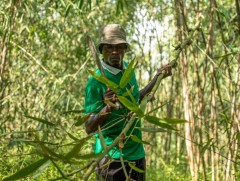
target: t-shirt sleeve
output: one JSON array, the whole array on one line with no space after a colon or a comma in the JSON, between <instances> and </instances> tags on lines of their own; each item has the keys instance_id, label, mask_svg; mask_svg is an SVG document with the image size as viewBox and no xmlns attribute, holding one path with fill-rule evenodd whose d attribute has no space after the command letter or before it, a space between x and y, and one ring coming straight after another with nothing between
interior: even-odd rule
<instances>
[{"instance_id":1,"label":"t-shirt sleeve","mask_svg":"<svg viewBox=\"0 0 240 181\"><path fill-rule=\"evenodd\" d=\"M85 95L84 112L86 114L91 112L93 113L97 113L103 108L105 103L104 104L103 97L103 91L101 87L102 86L92 85L87 85L86 89L85 90Z\"/></svg>"}]
</instances>

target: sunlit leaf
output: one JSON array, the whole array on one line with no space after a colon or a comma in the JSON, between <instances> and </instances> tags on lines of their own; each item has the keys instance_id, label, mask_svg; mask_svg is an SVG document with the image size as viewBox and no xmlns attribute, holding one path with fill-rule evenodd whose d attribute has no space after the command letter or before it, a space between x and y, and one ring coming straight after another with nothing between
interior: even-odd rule
<instances>
[{"instance_id":1,"label":"sunlit leaf","mask_svg":"<svg viewBox=\"0 0 240 181\"><path fill-rule=\"evenodd\" d=\"M130 92L127 88L126 92L127 90L127 94L130 98L133 103L133 104L138 105L138 104L132 94L131 91Z\"/></svg>"},{"instance_id":2,"label":"sunlit leaf","mask_svg":"<svg viewBox=\"0 0 240 181\"><path fill-rule=\"evenodd\" d=\"M140 105L140 109L144 112L146 108L148 101L147 95L146 97L145 95L141 101Z\"/></svg>"},{"instance_id":3,"label":"sunlit leaf","mask_svg":"<svg viewBox=\"0 0 240 181\"><path fill-rule=\"evenodd\" d=\"M105 151L107 147L105 141L104 137L100 128L100 126L98 126L98 133L101 143L102 146L104 151Z\"/></svg>"},{"instance_id":4,"label":"sunlit leaf","mask_svg":"<svg viewBox=\"0 0 240 181\"><path fill-rule=\"evenodd\" d=\"M150 116L146 115L144 117L147 122L148 120L148 122L161 127L164 128L166 128L172 130L177 130L171 126L170 125L160 121L162 120L154 116Z\"/></svg>"},{"instance_id":5,"label":"sunlit leaf","mask_svg":"<svg viewBox=\"0 0 240 181\"><path fill-rule=\"evenodd\" d=\"M137 167L133 164L130 162L128 162L128 164L131 168L137 172L142 173L146 172L145 171Z\"/></svg>"},{"instance_id":6,"label":"sunlit leaf","mask_svg":"<svg viewBox=\"0 0 240 181\"><path fill-rule=\"evenodd\" d=\"M134 73L134 71L136 67L137 64L137 62L133 68L134 60L132 60L125 71L124 72L123 76L121 77L120 84L120 88L123 88L128 84Z\"/></svg>"},{"instance_id":7,"label":"sunlit leaf","mask_svg":"<svg viewBox=\"0 0 240 181\"><path fill-rule=\"evenodd\" d=\"M41 159L35 162L20 170L14 174L10 176L3 179L3 181L7 181L16 180L24 178L28 176L34 172L40 167L48 161L48 159L46 158L42 158L44 159Z\"/></svg>"},{"instance_id":8,"label":"sunlit leaf","mask_svg":"<svg viewBox=\"0 0 240 181\"><path fill-rule=\"evenodd\" d=\"M60 1L64 7L66 6L65 2L63 1L65 0L60 0Z\"/></svg>"},{"instance_id":9,"label":"sunlit leaf","mask_svg":"<svg viewBox=\"0 0 240 181\"><path fill-rule=\"evenodd\" d=\"M104 84L108 87L115 92L120 92L120 90L117 84L102 76L94 72L95 71L88 70L88 71L95 79Z\"/></svg>"},{"instance_id":10,"label":"sunlit leaf","mask_svg":"<svg viewBox=\"0 0 240 181\"><path fill-rule=\"evenodd\" d=\"M128 91L129 93L130 91L131 95L134 89L134 86L132 86L130 90L126 89L129 90L125 92L121 95L125 97L129 95Z\"/></svg>"},{"instance_id":11,"label":"sunlit leaf","mask_svg":"<svg viewBox=\"0 0 240 181\"><path fill-rule=\"evenodd\" d=\"M117 95L118 98L121 103L127 108L131 111L132 111L137 114L139 118L143 117L144 113L142 111L139 107L139 106L131 102L125 97Z\"/></svg>"},{"instance_id":12,"label":"sunlit leaf","mask_svg":"<svg viewBox=\"0 0 240 181\"><path fill-rule=\"evenodd\" d=\"M161 121L164 121L169 124L176 124L187 123L187 121L183 119L171 118L160 118Z\"/></svg>"}]
</instances>

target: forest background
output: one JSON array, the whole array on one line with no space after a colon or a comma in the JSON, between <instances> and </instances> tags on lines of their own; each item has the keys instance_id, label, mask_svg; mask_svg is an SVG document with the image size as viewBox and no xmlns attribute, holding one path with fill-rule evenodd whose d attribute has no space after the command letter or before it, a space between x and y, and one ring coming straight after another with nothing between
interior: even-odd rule
<instances>
[{"instance_id":1,"label":"forest background","mask_svg":"<svg viewBox=\"0 0 240 181\"><path fill-rule=\"evenodd\" d=\"M97 44L99 40L99 29L104 25L111 23L119 23L126 29L131 48L125 59L130 62L134 57L138 62L136 72L140 88L147 84L158 68L176 58L177 64L172 77L162 80L155 96L155 101L147 105L147 110L153 110L151 114L160 118L167 118L186 119L188 123L172 125L175 129L160 128L158 124L151 124L143 120L144 134L143 138L147 156L147 180L165 181L169 180L180 181L190 180L235 181L240 177L240 132L240 86L239 82L240 54L240 8L238 0L137 0L130 1L124 0L45 0L40 1L28 0L1 0L0 7L0 122L0 180L22 179L51 180L69 179L76 180L94 180L95 174L88 174L88 168L94 158L90 151L95 138L87 136L84 130L82 112L84 101L84 89L89 74L88 70L95 70L96 66L86 43L86 35L90 35ZM175 55L179 49L181 54Z\"/></svg>"}]
</instances>

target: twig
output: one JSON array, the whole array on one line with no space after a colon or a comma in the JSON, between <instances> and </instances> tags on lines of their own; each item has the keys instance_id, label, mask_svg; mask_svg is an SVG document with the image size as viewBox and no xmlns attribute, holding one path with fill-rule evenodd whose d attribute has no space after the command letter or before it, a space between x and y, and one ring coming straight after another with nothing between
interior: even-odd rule
<instances>
[{"instance_id":1,"label":"twig","mask_svg":"<svg viewBox=\"0 0 240 181\"><path fill-rule=\"evenodd\" d=\"M124 174L126 178L126 181L129 181L129 177L127 172L126 169L125 164L124 166L124 161L122 155L122 148L120 148L120 160L123 168Z\"/></svg>"},{"instance_id":2,"label":"twig","mask_svg":"<svg viewBox=\"0 0 240 181\"><path fill-rule=\"evenodd\" d=\"M83 170L88 168L94 161L92 161L89 163L84 167L80 169L74 171L68 174L65 175L68 177L74 175L79 172ZM52 181L54 181L58 180L63 179L63 177L59 177L54 179L50 180Z\"/></svg>"}]
</instances>

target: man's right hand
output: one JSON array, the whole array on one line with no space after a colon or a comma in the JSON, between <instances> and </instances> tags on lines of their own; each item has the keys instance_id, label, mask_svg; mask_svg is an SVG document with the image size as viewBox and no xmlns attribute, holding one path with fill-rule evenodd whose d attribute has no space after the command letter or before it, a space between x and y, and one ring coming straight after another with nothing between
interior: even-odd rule
<instances>
[{"instance_id":1,"label":"man's right hand","mask_svg":"<svg viewBox=\"0 0 240 181\"><path fill-rule=\"evenodd\" d=\"M112 110L113 109L119 109L119 105L117 96L115 92L108 88L107 89L103 96L104 98L104 102L107 104L108 108Z\"/></svg>"}]
</instances>

